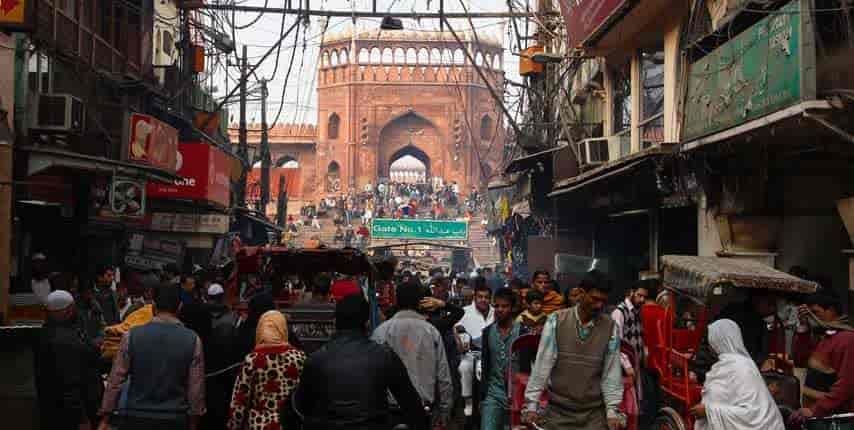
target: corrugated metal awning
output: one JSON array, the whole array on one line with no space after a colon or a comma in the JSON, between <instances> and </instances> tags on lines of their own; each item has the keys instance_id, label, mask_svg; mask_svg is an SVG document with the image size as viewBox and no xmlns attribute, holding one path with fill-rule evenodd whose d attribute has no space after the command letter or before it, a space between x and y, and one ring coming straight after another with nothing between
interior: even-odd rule
<instances>
[{"instance_id":1,"label":"corrugated metal awning","mask_svg":"<svg viewBox=\"0 0 854 430\"><path fill-rule=\"evenodd\" d=\"M87 171L141 178L167 183L182 179L179 175L156 167L141 165L95 156L57 149L36 147L15 147L16 150L28 152L28 164L27 175L34 175L53 169L66 169Z\"/></svg>"}]
</instances>

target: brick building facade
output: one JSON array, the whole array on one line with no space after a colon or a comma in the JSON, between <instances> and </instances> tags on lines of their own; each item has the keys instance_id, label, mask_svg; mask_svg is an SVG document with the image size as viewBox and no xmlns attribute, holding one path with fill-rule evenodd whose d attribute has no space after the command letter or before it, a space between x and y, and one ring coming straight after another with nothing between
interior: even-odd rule
<instances>
[{"instance_id":1,"label":"brick building facade","mask_svg":"<svg viewBox=\"0 0 854 430\"><path fill-rule=\"evenodd\" d=\"M275 126L270 133L273 166L282 166L291 159L298 162L301 201L314 201L321 197L342 194L389 177L389 167L395 161L408 154L424 163L429 177L440 178L445 183L456 182L463 191L487 182L502 160L505 132L500 108L459 44L449 32L372 30L355 33L350 32L328 37L322 45L317 81L318 126L290 125ZM503 49L500 42L464 33L458 34L498 95L504 93L504 74L501 68ZM258 145L260 133L249 133L250 145ZM289 195L296 197L295 190L288 186ZM270 183L278 182L274 174ZM237 141L236 130L231 139Z\"/></svg>"}]
</instances>

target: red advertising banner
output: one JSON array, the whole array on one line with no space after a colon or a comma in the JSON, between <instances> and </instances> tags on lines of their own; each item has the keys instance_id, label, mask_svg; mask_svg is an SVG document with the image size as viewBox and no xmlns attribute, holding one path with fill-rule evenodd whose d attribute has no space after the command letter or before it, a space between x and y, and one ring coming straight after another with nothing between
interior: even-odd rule
<instances>
[{"instance_id":1,"label":"red advertising banner","mask_svg":"<svg viewBox=\"0 0 854 430\"><path fill-rule=\"evenodd\" d=\"M604 24L606 20L628 2L628 0L560 0L560 6L567 30L567 47L572 48L580 46L594 33Z\"/></svg>"},{"instance_id":2,"label":"red advertising banner","mask_svg":"<svg viewBox=\"0 0 854 430\"><path fill-rule=\"evenodd\" d=\"M145 164L172 172L177 171L176 166L178 146L178 130L163 122L151 116L137 113L131 113L129 119L127 157L128 161L135 163Z\"/></svg>"},{"instance_id":3,"label":"red advertising banner","mask_svg":"<svg viewBox=\"0 0 854 430\"><path fill-rule=\"evenodd\" d=\"M210 202L229 208L230 198L230 173L231 163L228 155L219 149L204 143L197 143L181 142L178 147L178 175L184 179L170 183L160 183L148 182L148 198L198 200Z\"/></svg>"},{"instance_id":4,"label":"red advertising banner","mask_svg":"<svg viewBox=\"0 0 854 430\"><path fill-rule=\"evenodd\" d=\"M289 199L302 198L301 168L270 168L270 194L271 202L276 202L280 193L279 184L279 178L284 175L286 183L285 186ZM253 168L247 175L247 199L254 200L260 199L260 188L261 168Z\"/></svg>"}]
</instances>

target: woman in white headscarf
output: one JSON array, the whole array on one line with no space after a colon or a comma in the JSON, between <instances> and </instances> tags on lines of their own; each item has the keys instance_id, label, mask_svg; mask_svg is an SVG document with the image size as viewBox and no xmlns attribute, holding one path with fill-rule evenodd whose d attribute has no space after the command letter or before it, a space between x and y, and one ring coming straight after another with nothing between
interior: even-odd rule
<instances>
[{"instance_id":1,"label":"woman in white headscarf","mask_svg":"<svg viewBox=\"0 0 854 430\"><path fill-rule=\"evenodd\" d=\"M783 430L785 426L779 410L755 364L744 346L741 331L736 323L728 319L713 322L708 328L709 344L718 356L718 360L707 374L703 388L701 402L690 410L697 419L696 430Z\"/></svg>"}]
</instances>

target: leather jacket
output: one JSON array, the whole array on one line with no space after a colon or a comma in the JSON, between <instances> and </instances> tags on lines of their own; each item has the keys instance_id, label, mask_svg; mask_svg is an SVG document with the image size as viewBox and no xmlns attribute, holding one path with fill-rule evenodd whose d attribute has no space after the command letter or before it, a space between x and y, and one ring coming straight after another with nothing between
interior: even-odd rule
<instances>
[{"instance_id":1,"label":"leather jacket","mask_svg":"<svg viewBox=\"0 0 854 430\"><path fill-rule=\"evenodd\" d=\"M400 415L406 419L410 429L417 430L425 429L428 421L420 397L410 381L407 371L399 357L389 348L371 341L364 333L348 330L336 332L331 340L307 359L293 403L304 418L304 429L309 430L313 429L384 430L391 428L392 418L390 414L387 393L390 391L401 407Z\"/></svg>"}]
</instances>

